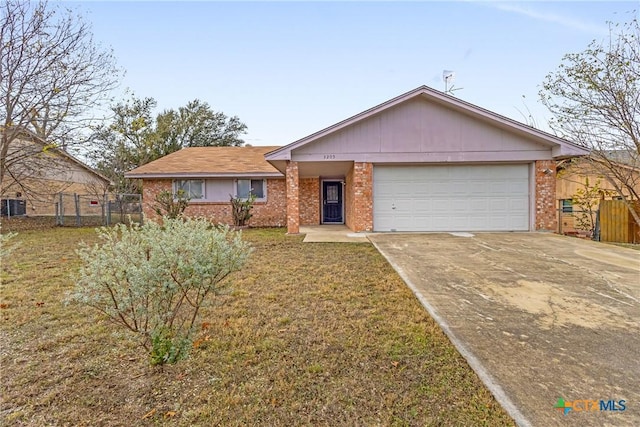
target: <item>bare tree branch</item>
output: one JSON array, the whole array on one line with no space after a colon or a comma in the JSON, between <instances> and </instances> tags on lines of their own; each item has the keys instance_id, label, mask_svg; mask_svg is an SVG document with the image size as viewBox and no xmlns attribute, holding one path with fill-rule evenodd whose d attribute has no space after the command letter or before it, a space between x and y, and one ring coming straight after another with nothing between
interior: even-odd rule
<instances>
[{"instance_id":1,"label":"bare tree branch","mask_svg":"<svg viewBox=\"0 0 640 427\"><path fill-rule=\"evenodd\" d=\"M59 6L50 7L45 0L35 3L23 0L4 0L0 5L0 187L6 174L15 179L24 175L25 165L40 153L29 151L21 151L15 147L21 131L26 129L49 143L63 149L84 141L79 138L79 132L90 124L90 111L105 100L110 91L117 85L120 74L111 51L104 50L94 43L90 27L77 13ZM15 172L15 168L22 168L22 173ZM33 163L31 169L38 170Z\"/></svg>"},{"instance_id":2,"label":"bare tree branch","mask_svg":"<svg viewBox=\"0 0 640 427\"><path fill-rule=\"evenodd\" d=\"M550 125L558 134L591 150L588 160L593 170L606 179L616 190L631 212L635 221L640 225L640 213L633 208L631 201L638 200L640 189L640 25L635 18L624 24L609 23L610 33L607 41L592 41L584 52L567 54L558 69L547 76L540 94L541 101L550 110L554 117Z\"/></svg>"}]
</instances>

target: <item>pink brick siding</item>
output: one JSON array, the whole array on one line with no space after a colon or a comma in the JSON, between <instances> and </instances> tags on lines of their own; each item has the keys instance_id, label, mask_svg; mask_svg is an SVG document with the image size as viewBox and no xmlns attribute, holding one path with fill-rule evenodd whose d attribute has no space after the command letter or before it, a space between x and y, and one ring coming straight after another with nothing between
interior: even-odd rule
<instances>
[{"instance_id":1,"label":"pink brick siding","mask_svg":"<svg viewBox=\"0 0 640 427\"><path fill-rule=\"evenodd\" d=\"M299 196L299 205L300 225L320 225L320 178L299 178L299 187L300 191Z\"/></svg>"},{"instance_id":2,"label":"pink brick siding","mask_svg":"<svg viewBox=\"0 0 640 427\"><path fill-rule=\"evenodd\" d=\"M159 218L155 211L156 202L155 201L157 195L163 190L172 191L172 181L168 179L155 179L153 180L143 180L143 199L142 197L143 213L146 220L155 220Z\"/></svg>"},{"instance_id":3,"label":"pink brick siding","mask_svg":"<svg viewBox=\"0 0 640 427\"><path fill-rule=\"evenodd\" d=\"M364 162L354 162L354 166L349 172L346 177L345 206L345 222L348 227L356 232L373 230L373 164Z\"/></svg>"},{"instance_id":4,"label":"pink brick siding","mask_svg":"<svg viewBox=\"0 0 640 427\"><path fill-rule=\"evenodd\" d=\"M299 198L299 174L298 163L294 161L288 161L286 169L286 187L287 207L286 211L287 221L288 234L298 234L299 232L300 219Z\"/></svg>"},{"instance_id":5,"label":"pink brick siding","mask_svg":"<svg viewBox=\"0 0 640 427\"><path fill-rule=\"evenodd\" d=\"M535 229L542 231L557 231L556 195L556 182L555 161L551 160L540 160L535 162ZM545 170L551 171L545 174Z\"/></svg>"},{"instance_id":6,"label":"pink brick siding","mask_svg":"<svg viewBox=\"0 0 640 427\"><path fill-rule=\"evenodd\" d=\"M352 167L347 174L345 178L344 206L345 214L345 225L349 228L353 230L353 225L354 221L353 214L354 210L353 201L354 201L353 180L354 169Z\"/></svg>"},{"instance_id":7,"label":"pink brick siding","mask_svg":"<svg viewBox=\"0 0 640 427\"><path fill-rule=\"evenodd\" d=\"M267 179L267 203L255 202L252 216L249 226L287 226L289 233L298 233L300 225L320 225L320 215L321 199L319 178L298 178L298 163L288 162L286 179ZM373 164L364 162L356 162L345 178L345 224L354 231L371 231L373 227ZM557 229L555 161L551 160L535 161L535 230L552 231ZM191 217L204 217L215 223L233 224L229 202L204 202L192 201L184 213ZM172 181L168 179L154 179L143 181L143 209L146 219L157 219L157 215L154 211L156 194L164 190L171 191ZM548 169L551 173L544 173Z\"/></svg>"},{"instance_id":8,"label":"pink brick siding","mask_svg":"<svg viewBox=\"0 0 640 427\"><path fill-rule=\"evenodd\" d=\"M284 179L267 179L267 202L254 202L253 216L249 221L249 225L257 227L270 226L284 227L286 223L286 195ZM206 218L214 223L233 224L230 202L211 202L191 201L185 211L185 216ZM146 219L158 219L155 209L155 196L163 190L172 191L172 180L143 180L143 211Z\"/></svg>"}]
</instances>

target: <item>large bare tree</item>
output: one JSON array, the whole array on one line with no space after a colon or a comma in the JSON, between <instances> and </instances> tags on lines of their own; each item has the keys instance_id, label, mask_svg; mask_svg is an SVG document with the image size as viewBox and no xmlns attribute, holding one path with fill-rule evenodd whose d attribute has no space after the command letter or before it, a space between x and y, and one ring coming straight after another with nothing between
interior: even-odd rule
<instances>
[{"instance_id":1,"label":"large bare tree","mask_svg":"<svg viewBox=\"0 0 640 427\"><path fill-rule=\"evenodd\" d=\"M602 41L592 41L584 52L565 55L559 69L547 76L540 94L542 101L554 115L549 125L559 134L591 150L591 155L582 161L609 182L630 209L635 221L640 225L640 212L632 208L633 200L639 200L640 176L640 25L633 17L629 22L609 25L609 37Z\"/></svg>"},{"instance_id":2,"label":"large bare tree","mask_svg":"<svg viewBox=\"0 0 640 427\"><path fill-rule=\"evenodd\" d=\"M0 5L0 188L8 178L19 183L32 168L37 175L41 160L48 149L66 149L79 142L79 131L90 124L92 110L104 100L119 81L120 74L111 51L102 48L94 42L90 26L78 13L59 5L51 6L45 1L33 2L22 0L3 0ZM23 144L25 130L43 140L48 144Z\"/></svg>"}]
</instances>

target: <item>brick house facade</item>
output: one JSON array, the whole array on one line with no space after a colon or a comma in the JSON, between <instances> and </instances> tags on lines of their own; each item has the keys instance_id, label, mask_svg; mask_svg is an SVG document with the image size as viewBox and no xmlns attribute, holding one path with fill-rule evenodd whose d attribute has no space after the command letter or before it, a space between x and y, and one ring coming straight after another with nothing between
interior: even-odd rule
<instances>
[{"instance_id":1,"label":"brick house facade","mask_svg":"<svg viewBox=\"0 0 640 427\"><path fill-rule=\"evenodd\" d=\"M266 179L268 199L264 202L255 201L252 212L253 216L249 222L251 226L260 227L286 227L286 192L284 179ZM230 202L191 201L185 210L185 214L190 217L197 217L206 218L213 223L233 224L233 220ZM172 179L149 179L143 181L143 212L146 219L156 220L159 216L156 212L156 196L163 191L172 191Z\"/></svg>"},{"instance_id":2,"label":"brick house facade","mask_svg":"<svg viewBox=\"0 0 640 427\"><path fill-rule=\"evenodd\" d=\"M355 232L390 231L555 231L557 222L555 165L557 160L587 154L585 150L566 141L423 86L314 134L283 147L207 147L196 149L184 149L130 172L129 177L143 179L145 213L151 218L155 215L152 204L159 191L172 189L181 180L194 179L199 199L190 201L186 215L206 217L215 222L231 223L229 198L221 199L222 187L237 190L256 185L262 198L255 203L250 226L286 226L289 233L299 233L301 225L344 224Z\"/></svg>"},{"instance_id":3,"label":"brick house facade","mask_svg":"<svg viewBox=\"0 0 640 427\"><path fill-rule=\"evenodd\" d=\"M429 88L423 86L265 155L265 160L285 175L287 180L287 225L289 233L298 233L300 226L337 223L333 215L326 221L333 192L325 184L342 183L342 192L335 193L341 197L342 213L337 220L356 232L386 231L555 231L557 221L555 194L556 189L555 163L560 159L586 155L586 150L572 143Z\"/></svg>"}]
</instances>

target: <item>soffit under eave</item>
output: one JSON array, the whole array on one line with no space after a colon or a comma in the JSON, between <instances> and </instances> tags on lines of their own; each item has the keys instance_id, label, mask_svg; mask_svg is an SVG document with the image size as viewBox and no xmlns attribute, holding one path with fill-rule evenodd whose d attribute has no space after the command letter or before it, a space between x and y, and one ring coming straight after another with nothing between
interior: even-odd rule
<instances>
[{"instance_id":1,"label":"soffit under eave","mask_svg":"<svg viewBox=\"0 0 640 427\"><path fill-rule=\"evenodd\" d=\"M556 145L552 148L552 156L555 160L565 158L572 157L577 157L589 155L590 151L585 148L569 144L560 143Z\"/></svg>"},{"instance_id":2,"label":"soffit under eave","mask_svg":"<svg viewBox=\"0 0 640 427\"><path fill-rule=\"evenodd\" d=\"M286 170L287 160L267 160L268 164L269 163L280 172L284 175L286 174Z\"/></svg>"}]
</instances>

